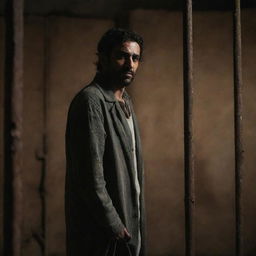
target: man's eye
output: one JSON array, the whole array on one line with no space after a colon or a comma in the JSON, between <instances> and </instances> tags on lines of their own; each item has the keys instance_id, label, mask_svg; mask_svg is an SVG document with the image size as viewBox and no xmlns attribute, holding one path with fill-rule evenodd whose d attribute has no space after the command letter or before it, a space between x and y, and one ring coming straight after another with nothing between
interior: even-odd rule
<instances>
[{"instance_id":1,"label":"man's eye","mask_svg":"<svg viewBox=\"0 0 256 256\"><path fill-rule=\"evenodd\" d=\"M139 56L133 56L133 61L137 61L135 62L139 61Z\"/></svg>"},{"instance_id":2,"label":"man's eye","mask_svg":"<svg viewBox=\"0 0 256 256\"><path fill-rule=\"evenodd\" d=\"M123 59L124 57L124 55L120 53L121 54L117 54L116 57L116 59Z\"/></svg>"}]
</instances>

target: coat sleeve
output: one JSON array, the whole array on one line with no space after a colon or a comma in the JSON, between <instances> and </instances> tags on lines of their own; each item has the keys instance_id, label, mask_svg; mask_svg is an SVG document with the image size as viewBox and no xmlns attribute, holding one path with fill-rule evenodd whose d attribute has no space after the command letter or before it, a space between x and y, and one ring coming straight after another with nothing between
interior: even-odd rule
<instances>
[{"instance_id":1,"label":"coat sleeve","mask_svg":"<svg viewBox=\"0 0 256 256\"><path fill-rule=\"evenodd\" d=\"M96 223L109 231L113 234L118 234L125 228L117 212L107 191L104 177L103 158L105 146L106 133L104 127L104 120L101 107L100 102L96 97L86 96L71 112L72 117L69 123L71 151L70 151L72 167L71 165L72 175L75 185L75 193L85 205L86 209L90 211L91 215Z\"/></svg>"}]
</instances>

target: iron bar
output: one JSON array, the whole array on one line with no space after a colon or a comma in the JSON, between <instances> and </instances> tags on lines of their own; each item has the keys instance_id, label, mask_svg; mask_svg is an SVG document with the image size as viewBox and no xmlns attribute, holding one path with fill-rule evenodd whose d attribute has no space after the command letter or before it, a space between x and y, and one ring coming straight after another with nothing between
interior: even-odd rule
<instances>
[{"instance_id":1,"label":"iron bar","mask_svg":"<svg viewBox=\"0 0 256 256\"><path fill-rule=\"evenodd\" d=\"M13 0L11 1L6 1L5 24L5 40L6 53L5 56L5 188L4 205L5 209L4 214L5 225L4 230L5 234L4 241L4 255L21 256L21 244L22 236L21 232L22 216L22 179L21 175L22 163L22 126L23 104L23 0Z\"/></svg>"},{"instance_id":2,"label":"iron bar","mask_svg":"<svg viewBox=\"0 0 256 256\"><path fill-rule=\"evenodd\" d=\"M243 156L244 152L243 145L242 122L242 65L241 25L241 19L240 0L234 0L233 23L233 38L234 76L234 116L235 150L235 186L236 218L236 256L240 256L243 255L242 250L243 246L242 229L242 178L244 157Z\"/></svg>"},{"instance_id":3,"label":"iron bar","mask_svg":"<svg viewBox=\"0 0 256 256\"><path fill-rule=\"evenodd\" d=\"M194 210L195 206L194 183L194 173L193 130L193 126L192 122L193 118L193 39L192 16L192 0L184 0L183 21L183 58L184 96L184 157L185 179L185 222L186 256L191 256L195 255L194 234Z\"/></svg>"}]
</instances>

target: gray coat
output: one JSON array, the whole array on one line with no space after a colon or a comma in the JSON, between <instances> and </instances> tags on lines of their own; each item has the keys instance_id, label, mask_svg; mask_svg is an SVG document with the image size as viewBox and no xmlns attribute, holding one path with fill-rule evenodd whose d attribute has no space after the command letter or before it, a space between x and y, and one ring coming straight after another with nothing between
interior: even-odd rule
<instances>
[{"instance_id":1,"label":"gray coat","mask_svg":"<svg viewBox=\"0 0 256 256\"><path fill-rule=\"evenodd\" d=\"M67 165L65 199L67 238L67 256L105 256L119 255L123 256L130 255L135 256L137 236L139 228L142 238L140 256L145 256L144 243L144 224L143 165L141 153L141 143L136 118L132 108L136 142L136 149L138 177L141 189L140 204L140 222L138 226L138 203L136 199L135 180L135 174L132 147L132 136L124 114L112 91L105 89L94 81L90 85L81 90L74 98L69 109L66 132L66 155ZM125 226L133 238L128 243L122 240L117 241L115 237ZM126 92L124 96L130 102L129 97Z\"/></svg>"}]
</instances>

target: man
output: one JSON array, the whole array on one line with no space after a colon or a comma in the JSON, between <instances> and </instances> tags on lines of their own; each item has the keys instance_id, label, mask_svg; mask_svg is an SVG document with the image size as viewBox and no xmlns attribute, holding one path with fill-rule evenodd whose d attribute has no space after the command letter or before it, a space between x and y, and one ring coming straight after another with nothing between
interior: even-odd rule
<instances>
[{"instance_id":1,"label":"man","mask_svg":"<svg viewBox=\"0 0 256 256\"><path fill-rule=\"evenodd\" d=\"M140 138L136 119L130 99L125 89L133 80L142 57L143 47L143 39L134 32L120 29L111 29L103 35L98 44L98 55L97 72L93 81L76 95L70 106L68 117L66 133L66 157L67 161L66 196L67 256L115 256L145 256L144 233L144 206L143 183L143 168Z\"/></svg>"}]
</instances>

